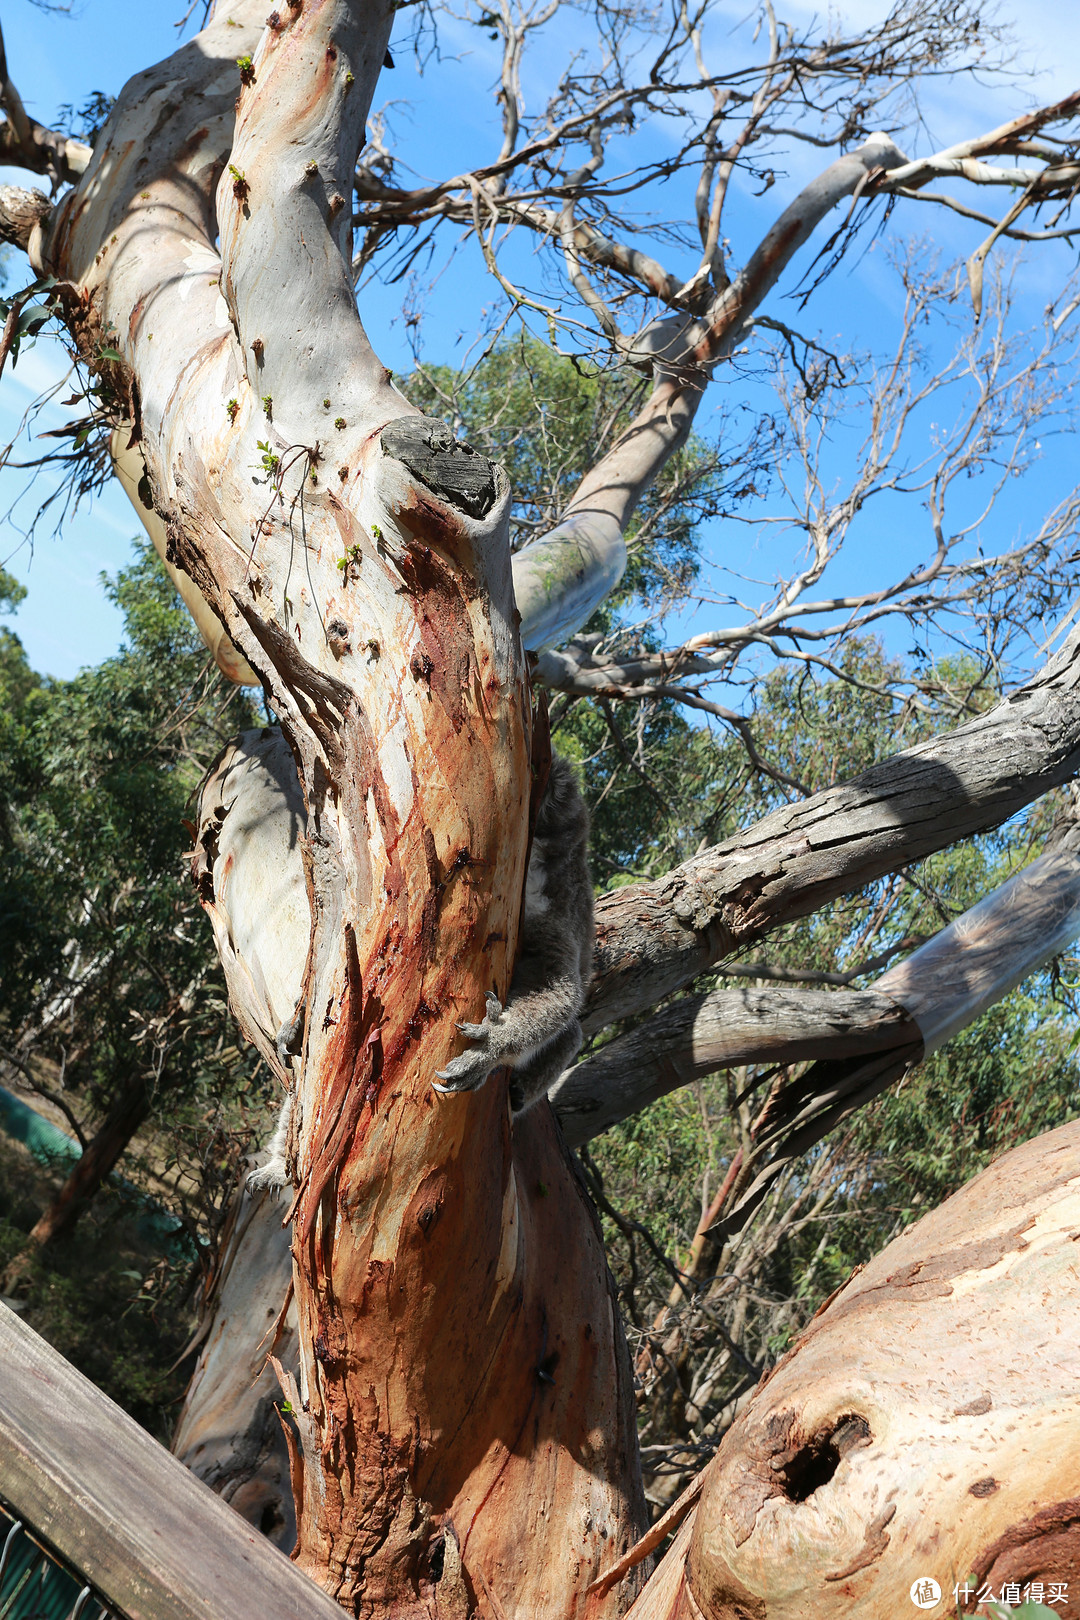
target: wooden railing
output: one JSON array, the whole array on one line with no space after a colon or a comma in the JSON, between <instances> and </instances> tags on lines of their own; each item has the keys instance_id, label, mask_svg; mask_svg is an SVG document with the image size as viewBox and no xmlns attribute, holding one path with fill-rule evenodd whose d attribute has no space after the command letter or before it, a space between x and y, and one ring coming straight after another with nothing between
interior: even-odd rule
<instances>
[{"instance_id":1,"label":"wooden railing","mask_svg":"<svg viewBox=\"0 0 1080 1620\"><path fill-rule=\"evenodd\" d=\"M325 1620L341 1620L341 1609L279 1552L5 1306L0 1306L0 1499L23 1524L123 1620Z\"/></svg>"}]
</instances>

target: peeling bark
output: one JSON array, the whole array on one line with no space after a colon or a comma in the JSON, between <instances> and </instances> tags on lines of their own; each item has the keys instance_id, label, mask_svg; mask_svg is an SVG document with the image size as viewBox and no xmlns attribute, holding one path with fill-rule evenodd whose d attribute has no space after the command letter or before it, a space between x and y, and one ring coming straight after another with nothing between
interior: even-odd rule
<instances>
[{"instance_id":1,"label":"peeling bark","mask_svg":"<svg viewBox=\"0 0 1080 1620\"><path fill-rule=\"evenodd\" d=\"M273 1354L290 1373L298 1371L298 1335L292 1297L292 1261L288 1237L281 1227L282 1206L265 1193L253 1197L242 1187L236 1195L231 1222L222 1242L214 1282L203 1303L204 1339L172 1442L174 1453L249 1522L290 1554L296 1544L296 1520L280 1406L282 1394L268 1358Z\"/></svg>"}]
</instances>

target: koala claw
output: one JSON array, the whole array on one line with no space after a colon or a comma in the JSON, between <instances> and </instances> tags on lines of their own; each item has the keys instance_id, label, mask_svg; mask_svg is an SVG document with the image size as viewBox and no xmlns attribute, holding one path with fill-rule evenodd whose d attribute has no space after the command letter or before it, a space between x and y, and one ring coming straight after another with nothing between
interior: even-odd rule
<instances>
[{"instance_id":1,"label":"koala claw","mask_svg":"<svg viewBox=\"0 0 1080 1620\"><path fill-rule=\"evenodd\" d=\"M432 1082L434 1089L444 1094L477 1089L484 1083L495 1064L490 1053L490 1038L493 1026L502 1021L503 1006L494 994L488 992L485 1019L480 1023L461 1022L457 1027L468 1039L479 1043L473 1050L464 1052L452 1059L442 1071L436 1071L436 1080ZM451 1082L440 1086L437 1081Z\"/></svg>"},{"instance_id":2,"label":"koala claw","mask_svg":"<svg viewBox=\"0 0 1080 1620\"><path fill-rule=\"evenodd\" d=\"M472 1051L464 1053L451 1060L443 1071L436 1071L437 1079L432 1081L434 1089L444 1094L477 1089L484 1083L492 1065L483 1052ZM440 1086L436 1081L451 1082Z\"/></svg>"},{"instance_id":3,"label":"koala claw","mask_svg":"<svg viewBox=\"0 0 1080 1620\"><path fill-rule=\"evenodd\" d=\"M486 1010L484 1019L479 1023L462 1022L458 1024L457 1028L470 1039L481 1040L487 1037L492 1027L502 1022L504 1011L502 1004L492 992L488 992L486 998Z\"/></svg>"}]
</instances>

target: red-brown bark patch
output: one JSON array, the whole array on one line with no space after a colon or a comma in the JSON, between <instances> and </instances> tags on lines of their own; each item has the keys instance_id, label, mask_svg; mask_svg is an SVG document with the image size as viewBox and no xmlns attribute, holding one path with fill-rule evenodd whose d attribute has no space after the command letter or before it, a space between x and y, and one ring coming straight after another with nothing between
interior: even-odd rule
<instances>
[{"instance_id":1,"label":"red-brown bark patch","mask_svg":"<svg viewBox=\"0 0 1080 1620\"><path fill-rule=\"evenodd\" d=\"M1011 1527L978 1556L973 1565L974 1585L978 1591L988 1584L996 1594L1005 1583L1017 1584L1022 1588L1032 1581L1042 1581L1048 1591L1052 1583L1059 1583L1068 1590L1064 1605L1053 1607L1063 1620L1080 1620L1080 1498L1072 1498L1043 1509L1029 1519ZM964 1612L974 1612L978 1598L971 1598L962 1607Z\"/></svg>"}]
</instances>

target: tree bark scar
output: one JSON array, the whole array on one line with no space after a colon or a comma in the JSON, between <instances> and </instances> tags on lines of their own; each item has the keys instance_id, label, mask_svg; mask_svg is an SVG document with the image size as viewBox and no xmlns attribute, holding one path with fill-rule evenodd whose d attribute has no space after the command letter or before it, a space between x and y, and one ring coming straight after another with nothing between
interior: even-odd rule
<instances>
[{"instance_id":1,"label":"tree bark scar","mask_svg":"<svg viewBox=\"0 0 1080 1620\"><path fill-rule=\"evenodd\" d=\"M410 666L415 679L423 678L445 709L456 735L466 722L466 700L471 687L473 644L469 626L468 604L470 593L458 567L450 564L421 539L416 539L408 548L399 565L401 576L414 600L420 643Z\"/></svg>"},{"instance_id":2,"label":"tree bark scar","mask_svg":"<svg viewBox=\"0 0 1080 1620\"><path fill-rule=\"evenodd\" d=\"M428 826L422 829L423 848L428 879L428 890L423 901L418 941L421 970L426 969L435 959L437 940L437 922L444 884L433 833Z\"/></svg>"},{"instance_id":3,"label":"tree bark scar","mask_svg":"<svg viewBox=\"0 0 1080 1620\"><path fill-rule=\"evenodd\" d=\"M874 1519L867 1528L866 1536L862 1548L843 1570L823 1575L824 1580L831 1583L846 1579L864 1569L881 1557L889 1545L890 1537L886 1528L896 1514L896 1503L889 1503Z\"/></svg>"},{"instance_id":4,"label":"tree bark scar","mask_svg":"<svg viewBox=\"0 0 1080 1620\"><path fill-rule=\"evenodd\" d=\"M288 633L275 623L265 620L233 590L229 596L290 690L307 700L307 720L318 739L334 776L338 776L345 766L344 748L341 739L344 721L356 707L355 695L349 686L316 668L307 661Z\"/></svg>"},{"instance_id":5,"label":"tree bark scar","mask_svg":"<svg viewBox=\"0 0 1080 1620\"><path fill-rule=\"evenodd\" d=\"M372 1117L383 1072L382 1029L385 1008L376 993L364 994L354 928L345 924L346 982L341 1016L322 1060L329 1074L323 1127L312 1151L311 1166L297 1205L296 1234L301 1245L308 1241L321 1200L356 1137L363 1137L365 1104L371 1104L368 1120Z\"/></svg>"},{"instance_id":6,"label":"tree bark scar","mask_svg":"<svg viewBox=\"0 0 1080 1620\"><path fill-rule=\"evenodd\" d=\"M470 446L457 440L451 429L442 422L419 416L394 419L381 431L380 442L384 452L398 460L427 487L475 519L481 519L490 512L498 496L498 486L493 463Z\"/></svg>"},{"instance_id":7,"label":"tree bark scar","mask_svg":"<svg viewBox=\"0 0 1080 1620\"><path fill-rule=\"evenodd\" d=\"M1022 1586L1035 1579L1047 1583L1063 1583L1071 1595L1080 1589L1080 1498L1072 1498L1046 1507L1028 1519L1012 1526L977 1557L973 1565L974 1585L977 1591L989 1582L996 1588L1005 1583L1018 1583ZM1065 1614L1076 1612L1070 1601ZM963 1612L972 1612L966 1602Z\"/></svg>"}]
</instances>

